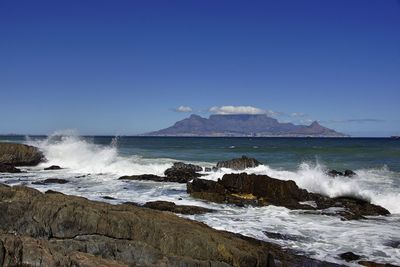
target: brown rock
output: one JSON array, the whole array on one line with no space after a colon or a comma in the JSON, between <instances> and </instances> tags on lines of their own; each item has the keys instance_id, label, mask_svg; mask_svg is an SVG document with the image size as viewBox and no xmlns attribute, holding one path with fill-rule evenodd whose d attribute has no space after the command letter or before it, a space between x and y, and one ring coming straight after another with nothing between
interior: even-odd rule
<instances>
[{"instance_id":1,"label":"brown rock","mask_svg":"<svg viewBox=\"0 0 400 267\"><path fill-rule=\"evenodd\" d=\"M315 193L311 193L306 190L299 188L293 180L285 181L273 178L266 175L255 175L244 173L239 174L226 174L216 182L202 179L195 179L187 184L187 191L191 196L219 203L229 203L242 206L244 205L263 206L268 205L283 206L290 209L317 210L321 210L332 207L341 207L345 209L336 213L344 219L357 219L366 218L363 216L368 216L389 215L389 211L379 206L372 204L367 201L353 197L345 197L331 198ZM315 206L305 204L306 200L315 202Z\"/></svg>"},{"instance_id":2,"label":"brown rock","mask_svg":"<svg viewBox=\"0 0 400 267\"><path fill-rule=\"evenodd\" d=\"M45 160L43 153L38 150L38 148L22 144L8 143L0 143L0 164L6 164L16 166L34 166Z\"/></svg>"},{"instance_id":3,"label":"brown rock","mask_svg":"<svg viewBox=\"0 0 400 267\"><path fill-rule=\"evenodd\" d=\"M334 264L324 263L301 256L296 255L275 245L234 234L215 230L203 224L178 217L171 213L157 211L132 205L113 205L105 203L92 201L79 197L57 194L44 194L34 189L20 186L11 187L0 184L0 229L7 232L14 232L17 239L10 239L13 244L14 249L7 249L9 245L4 246L7 251L13 251L12 256L18 260L15 264L31 264L48 257L43 255L43 250L51 251L48 266L86 266L77 264L66 265L62 262L70 263L71 259L88 263L93 262L99 266L118 266L119 263L131 266L238 266L271 266L266 262L272 262L269 253L274 255L276 261L285 266L317 266L322 263L326 266L335 266ZM32 248L26 247L25 236L32 239ZM24 249L37 252L29 254L21 253ZM61 264L50 262L55 259Z\"/></svg>"},{"instance_id":4,"label":"brown rock","mask_svg":"<svg viewBox=\"0 0 400 267\"><path fill-rule=\"evenodd\" d=\"M143 204L144 207L163 211L168 211L176 213L191 215L197 214L201 214L211 212L215 211L214 210L202 207L186 205L177 205L173 202L163 201L154 201L152 202L147 202L144 206Z\"/></svg>"},{"instance_id":5,"label":"brown rock","mask_svg":"<svg viewBox=\"0 0 400 267\"><path fill-rule=\"evenodd\" d=\"M242 158L231 159L233 160L222 161L218 162L216 167L219 168L228 168L236 170L243 170L247 168L252 168L261 165L261 163L255 159L253 158L249 158L245 156L240 157Z\"/></svg>"}]
</instances>

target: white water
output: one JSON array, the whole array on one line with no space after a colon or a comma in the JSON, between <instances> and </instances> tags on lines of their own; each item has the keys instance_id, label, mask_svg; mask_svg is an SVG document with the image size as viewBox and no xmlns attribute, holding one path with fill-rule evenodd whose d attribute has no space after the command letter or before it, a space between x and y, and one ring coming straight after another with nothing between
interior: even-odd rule
<instances>
[{"instance_id":1,"label":"white water","mask_svg":"<svg viewBox=\"0 0 400 267\"><path fill-rule=\"evenodd\" d=\"M41 141L28 141L29 144L37 146L44 152L48 162L33 168L24 168L29 172L22 174L0 174L0 182L11 184L25 184L43 191L50 189L103 201L102 196L111 196L117 200L107 200L113 204L128 201L143 203L148 201L161 200L173 201L177 203L202 206L218 210L218 212L187 217L201 221L217 229L222 229L277 243L319 259L343 263L336 255L348 251L367 256L366 259L400 264L400 255L399 248L392 248L386 244L390 241L400 241L400 193L398 176L386 168L356 170L357 176L350 178L330 177L326 175L322 164L302 163L296 171L277 170L264 165L245 171L249 173L264 174L283 180L293 180L302 188L333 197L347 195L360 196L388 209L394 215L387 217L373 218L369 220L353 221L341 221L338 217L313 214L306 214L301 211L292 211L285 208L272 206L257 208L250 207L242 208L229 205L221 205L193 199L186 194L186 185L173 183L161 183L141 181L123 181L116 179L122 175L145 174L161 175L176 160L164 158L147 159L137 155L124 156L118 155L117 139L107 146L95 145L74 135L61 136L53 136ZM32 181L41 180L48 178L62 178L71 181L63 185L31 185ZM299 240L278 240L268 238L262 231L267 231L299 236ZM229 169L224 169L210 173L202 178L215 180L233 171ZM65 169L57 171L44 171L43 168L51 165L59 165ZM211 166L211 163L195 162L203 166Z\"/></svg>"}]
</instances>

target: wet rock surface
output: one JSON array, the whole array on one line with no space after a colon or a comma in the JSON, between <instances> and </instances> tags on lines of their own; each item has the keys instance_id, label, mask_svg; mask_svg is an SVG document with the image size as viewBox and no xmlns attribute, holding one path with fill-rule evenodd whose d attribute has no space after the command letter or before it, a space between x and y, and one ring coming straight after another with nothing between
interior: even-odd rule
<instances>
[{"instance_id":1,"label":"wet rock surface","mask_svg":"<svg viewBox=\"0 0 400 267\"><path fill-rule=\"evenodd\" d=\"M144 174L142 175L136 175L128 176L124 176L117 178L120 180L142 180L149 181L164 182L168 182L168 179L165 177L158 176L156 175L148 174Z\"/></svg>"},{"instance_id":2,"label":"wet rock surface","mask_svg":"<svg viewBox=\"0 0 400 267\"><path fill-rule=\"evenodd\" d=\"M240 157L242 158L238 158L225 161L221 161L217 163L216 167L219 168L229 168L235 170L243 170L247 168L252 168L261 165L261 163L257 160L253 158L249 158L245 156Z\"/></svg>"},{"instance_id":3,"label":"wet rock surface","mask_svg":"<svg viewBox=\"0 0 400 267\"><path fill-rule=\"evenodd\" d=\"M180 218L173 214L127 204L115 205L93 201L80 197L70 196L59 193L42 193L34 189L21 186L10 187L0 184L0 246L0 260L3 266L164 266L271 266L338 266L334 264L322 262L294 254L275 245L239 235L213 229L201 223Z\"/></svg>"},{"instance_id":4,"label":"wet rock surface","mask_svg":"<svg viewBox=\"0 0 400 267\"><path fill-rule=\"evenodd\" d=\"M43 162L45 159L44 155L40 152L38 148L22 144L8 143L0 143L0 164L5 164L15 166L35 166L41 162Z\"/></svg>"},{"instance_id":5,"label":"wet rock surface","mask_svg":"<svg viewBox=\"0 0 400 267\"><path fill-rule=\"evenodd\" d=\"M195 178L197 178L201 176L202 175L197 172L203 171L202 167L196 165L190 164L186 164L182 162L175 162L172 167L167 169L164 173L168 181L176 182L181 183L185 183Z\"/></svg>"},{"instance_id":6,"label":"wet rock surface","mask_svg":"<svg viewBox=\"0 0 400 267\"><path fill-rule=\"evenodd\" d=\"M361 256L356 254L352 252L347 252L340 254L339 257L344 260L348 262L355 261L361 259Z\"/></svg>"},{"instance_id":7,"label":"wet rock surface","mask_svg":"<svg viewBox=\"0 0 400 267\"><path fill-rule=\"evenodd\" d=\"M0 173L21 173L21 170L11 165L1 164L0 162Z\"/></svg>"},{"instance_id":8,"label":"wet rock surface","mask_svg":"<svg viewBox=\"0 0 400 267\"><path fill-rule=\"evenodd\" d=\"M51 166L43 169L46 170L58 170L63 169L59 166L57 165L53 165Z\"/></svg>"},{"instance_id":9,"label":"wet rock surface","mask_svg":"<svg viewBox=\"0 0 400 267\"><path fill-rule=\"evenodd\" d=\"M69 182L68 180L62 179L53 178L49 178L49 179L42 180L40 181L33 182L31 183L35 185L39 185L56 184L65 184Z\"/></svg>"},{"instance_id":10,"label":"wet rock surface","mask_svg":"<svg viewBox=\"0 0 400 267\"><path fill-rule=\"evenodd\" d=\"M187 192L193 197L219 203L229 203L241 206L247 205L258 206L264 206L269 205L282 206L291 209L316 210L321 210L333 207L343 208L337 213L344 219L361 219L365 216L370 216L387 215L391 213L382 207L372 204L367 201L351 197L330 198L316 193L311 193L304 189L299 188L293 180L285 181L273 178L266 175L257 175L242 173L240 174L225 174L222 178L217 181L206 180L202 179L195 179L187 184ZM304 204L308 201L313 201L315 206Z\"/></svg>"},{"instance_id":11,"label":"wet rock surface","mask_svg":"<svg viewBox=\"0 0 400 267\"><path fill-rule=\"evenodd\" d=\"M331 170L327 172L328 175L332 177L340 176L345 177L351 177L356 175L356 173L354 171L350 170L346 169L348 170L343 171L343 172L335 170Z\"/></svg>"},{"instance_id":12,"label":"wet rock surface","mask_svg":"<svg viewBox=\"0 0 400 267\"><path fill-rule=\"evenodd\" d=\"M214 210L202 207L187 205L178 205L173 202L163 201L154 201L150 202L148 202L142 206L144 207L163 211L168 211L176 213L184 214L189 215L202 214L210 212L213 212Z\"/></svg>"}]
</instances>

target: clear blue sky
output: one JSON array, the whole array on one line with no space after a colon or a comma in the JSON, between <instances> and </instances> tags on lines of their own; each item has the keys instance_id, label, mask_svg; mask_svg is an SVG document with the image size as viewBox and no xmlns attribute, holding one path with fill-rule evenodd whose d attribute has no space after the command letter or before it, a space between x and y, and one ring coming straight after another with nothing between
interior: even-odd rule
<instances>
[{"instance_id":1,"label":"clear blue sky","mask_svg":"<svg viewBox=\"0 0 400 267\"><path fill-rule=\"evenodd\" d=\"M295 0L265 1L201 0L187 1L76 0L40 1L1 0L0 6L0 133L48 133L62 129L77 129L83 134L137 134L166 127L190 114L174 111L181 106L190 107L194 112L207 117L212 106L252 106L267 111L282 112L275 116L282 121L305 122L317 120L324 125L346 133L369 136L400 134L400 2L395 0Z\"/></svg>"}]
</instances>

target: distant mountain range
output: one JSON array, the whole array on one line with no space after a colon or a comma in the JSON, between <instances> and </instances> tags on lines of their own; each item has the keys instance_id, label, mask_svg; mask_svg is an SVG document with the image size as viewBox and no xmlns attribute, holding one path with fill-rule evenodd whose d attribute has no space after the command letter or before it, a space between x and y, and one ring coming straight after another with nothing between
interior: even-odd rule
<instances>
[{"instance_id":1,"label":"distant mountain range","mask_svg":"<svg viewBox=\"0 0 400 267\"><path fill-rule=\"evenodd\" d=\"M263 114L257 115L249 115L211 115L208 119L197 115L191 115L190 117L177 122L173 126L157 131L145 134L149 136L214 136L237 137L253 136L254 137L268 137L272 136L289 137L345 137L346 135L322 126L315 121L309 125L296 125L292 123L281 123L275 119Z\"/></svg>"}]
</instances>

